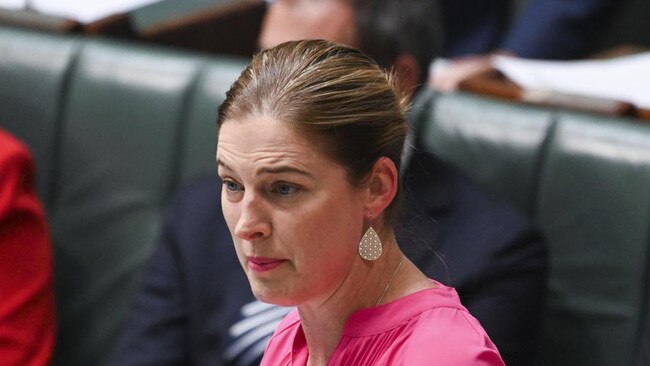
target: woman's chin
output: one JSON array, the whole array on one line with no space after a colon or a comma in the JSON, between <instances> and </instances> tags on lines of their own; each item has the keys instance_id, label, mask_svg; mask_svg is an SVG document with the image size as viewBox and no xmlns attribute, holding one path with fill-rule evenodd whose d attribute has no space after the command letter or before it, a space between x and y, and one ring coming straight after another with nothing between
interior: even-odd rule
<instances>
[{"instance_id":1,"label":"woman's chin","mask_svg":"<svg viewBox=\"0 0 650 366\"><path fill-rule=\"evenodd\" d=\"M276 305L286 307L291 307L297 305L297 301L284 290L270 288L262 284L257 284L251 283L252 292L257 299L262 302Z\"/></svg>"},{"instance_id":2,"label":"woman's chin","mask_svg":"<svg viewBox=\"0 0 650 366\"><path fill-rule=\"evenodd\" d=\"M254 293L255 297L260 301L266 303L275 305L283 307L292 307L298 305L294 302L288 299L283 297L269 296L265 294L263 295L258 295Z\"/></svg>"}]
</instances>

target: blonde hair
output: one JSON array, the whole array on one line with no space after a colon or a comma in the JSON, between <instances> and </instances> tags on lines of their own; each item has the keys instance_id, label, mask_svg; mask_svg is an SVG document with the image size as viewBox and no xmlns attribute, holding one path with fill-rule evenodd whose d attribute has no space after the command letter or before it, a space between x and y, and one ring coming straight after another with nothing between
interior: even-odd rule
<instances>
[{"instance_id":1,"label":"blonde hair","mask_svg":"<svg viewBox=\"0 0 650 366\"><path fill-rule=\"evenodd\" d=\"M350 182L355 185L360 184L368 175L377 159L383 156L390 158L399 169L407 127L406 114L408 106L408 97L398 90L392 74L381 69L372 59L355 49L322 40L305 40L284 43L255 55L249 65L231 87L224 102L219 109L218 127L227 120L256 116L266 116L290 123L318 146L322 152L346 168ZM385 211L385 220L393 225L401 198L397 197Z\"/></svg>"}]
</instances>

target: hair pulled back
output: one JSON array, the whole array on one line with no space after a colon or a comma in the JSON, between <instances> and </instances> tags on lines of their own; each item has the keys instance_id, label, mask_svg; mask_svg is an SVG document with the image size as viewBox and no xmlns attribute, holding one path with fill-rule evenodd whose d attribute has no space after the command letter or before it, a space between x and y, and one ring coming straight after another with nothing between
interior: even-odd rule
<instances>
[{"instance_id":1,"label":"hair pulled back","mask_svg":"<svg viewBox=\"0 0 650 366\"><path fill-rule=\"evenodd\" d=\"M383 156L390 158L399 169L404 142L408 127L406 119L407 98L398 91L391 75L380 68L372 59L355 49L322 40L304 40L284 43L256 54L249 65L231 87L219 110L218 121L219 128L225 121L264 116L289 123L319 148L324 154L345 167L351 184L358 185L367 177L377 159ZM393 225L400 198L399 189L397 197L385 211L386 222Z\"/></svg>"}]
</instances>

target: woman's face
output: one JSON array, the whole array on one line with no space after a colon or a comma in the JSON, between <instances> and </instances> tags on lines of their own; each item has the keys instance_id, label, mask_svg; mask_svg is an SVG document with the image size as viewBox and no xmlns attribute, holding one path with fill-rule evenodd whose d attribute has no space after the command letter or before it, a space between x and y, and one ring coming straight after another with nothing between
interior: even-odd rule
<instances>
[{"instance_id":1,"label":"woman's face","mask_svg":"<svg viewBox=\"0 0 650 366\"><path fill-rule=\"evenodd\" d=\"M329 298L343 282L357 257L356 249L362 233L365 210L364 201L366 189L353 187L349 182L344 168L323 154L307 139L291 128L290 124L267 117L251 117L240 120L225 120L220 129L217 151L218 174L223 181L222 198L222 210L234 241L237 254L256 297L262 301L288 306L298 305L309 301Z\"/></svg>"}]
</instances>

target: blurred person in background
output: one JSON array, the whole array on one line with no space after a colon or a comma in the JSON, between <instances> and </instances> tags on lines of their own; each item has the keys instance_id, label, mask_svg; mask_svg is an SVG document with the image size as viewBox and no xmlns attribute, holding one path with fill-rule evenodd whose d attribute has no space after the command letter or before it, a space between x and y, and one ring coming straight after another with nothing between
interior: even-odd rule
<instances>
[{"instance_id":1,"label":"blurred person in background","mask_svg":"<svg viewBox=\"0 0 650 366\"><path fill-rule=\"evenodd\" d=\"M50 364L55 340L55 321L51 242L43 208L35 192L34 168L30 153L26 147L12 136L0 129L0 366L41 366Z\"/></svg>"},{"instance_id":2,"label":"blurred person in background","mask_svg":"<svg viewBox=\"0 0 650 366\"><path fill-rule=\"evenodd\" d=\"M232 241L220 209L221 188L215 176L181 190L167 217L159 243L142 278L142 282L135 296L111 365L257 365L269 338L282 317L291 310L255 301L232 247ZM458 171L421 149L416 134L409 137L411 145L403 162L403 178L405 193L404 210L397 227L397 237L406 256L428 276L457 289L463 304L481 323L497 346L506 363L512 366L532 364L544 298L546 259L545 247L539 234L525 217L507 205L486 195ZM260 37L260 47L269 48L286 41L307 38L322 38L359 48L377 60L381 66L394 68L403 89L414 93L425 79L427 67L434 56L439 31L429 15L437 12L431 0L318 0L279 0L273 2L265 16Z\"/></svg>"},{"instance_id":3,"label":"blurred person in background","mask_svg":"<svg viewBox=\"0 0 650 366\"><path fill-rule=\"evenodd\" d=\"M492 55L501 54L524 58L561 60L585 57L591 52L594 41L600 36L599 31L603 29L620 3L614 0L499 0L485 1L463 0L438 0L443 39L440 56L450 60L449 65L431 76L430 83L434 88L443 91L454 91L460 82L475 74L490 68ZM511 15L516 3L518 11Z\"/></svg>"}]
</instances>

